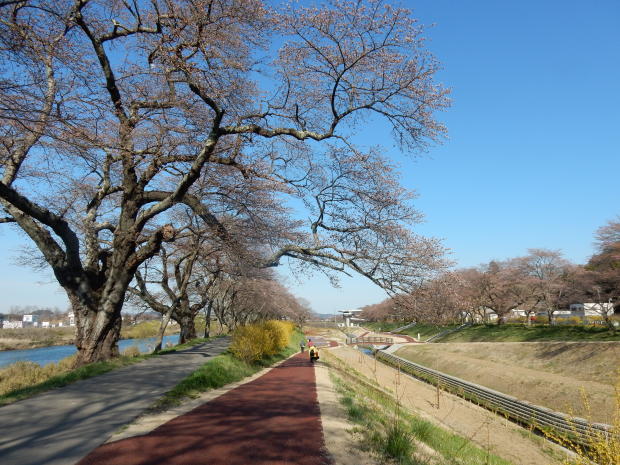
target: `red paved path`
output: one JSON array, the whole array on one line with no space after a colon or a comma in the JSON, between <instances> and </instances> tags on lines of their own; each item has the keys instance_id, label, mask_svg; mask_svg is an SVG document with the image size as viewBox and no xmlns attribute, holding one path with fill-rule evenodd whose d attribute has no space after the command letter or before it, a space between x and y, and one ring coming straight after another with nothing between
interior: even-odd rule
<instances>
[{"instance_id":1,"label":"red paved path","mask_svg":"<svg viewBox=\"0 0 620 465\"><path fill-rule=\"evenodd\" d=\"M147 435L123 440L100 446L79 462L78 465L247 465L330 465L331 461L325 457L314 373L306 354L298 354L254 381L245 384L159 427Z\"/></svg>"}]
</instances>

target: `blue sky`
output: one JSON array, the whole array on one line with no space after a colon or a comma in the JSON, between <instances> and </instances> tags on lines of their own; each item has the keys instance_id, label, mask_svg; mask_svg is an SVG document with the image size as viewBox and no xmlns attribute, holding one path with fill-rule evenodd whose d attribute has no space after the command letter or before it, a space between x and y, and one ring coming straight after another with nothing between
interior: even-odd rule
<instances>
[{"instance_id":1,"label":"blue sky","mask_svg":"<svg viewBox=\"0 0 620 465\"><path fill-rule=\"evenodd\" d=\"M425 0L406 2L423 25L435 25L427 30L428 47L444 65L439 80L452 89L453 106L440 116L449 129L449 140L415 160L402 159L404 184L418 192L417 206L426 216L426 223L417 229L421 233L443 238L459 266L474 266L492 259L502 259L526 254L528 248L560 249L572 262L583 263L591 255L593 234L597 228L620 213L620 191L617 180L620 169L620 1L579 2L575 1L470 1ZM343 280L341 288L333 290L323 277L299 283L291 280L293 292L311 301L315 310L326 313L379 301L386 297L380 290L360 278Z\"/></svg>"},{"instance_id":2,"label":"blue sky","mask_svg":"<svg viewBox=\"0 0 620 465\"><path fill-rule=\"evenodd\" d=\"M405 2L422 24L435 25L427 30L428 47L444 65L438 79L452 89L453 107L439 116L448 126L449 139L414 160L402 157L385 136L383 141L403 166L403 183L420 194L415 204L427 217L417 232L443 238L459 266L472 266L491 260L524 255L529 247L561 249L569 260L582 264L592 252L593 231L620 213L620 192L617 179L620 172L620 4L617 0L589 2L524 0L519 2L426 0ZM49 277L12 264L21 239L5 225L0 225L0 313L13 305L67 306L64 295ZM309 300L316 311L324 313L374 303L384 298L384 293L362 278L343 279L341 287L335 290L324 277L287 279L293 293ZM284 266L280 273L288 275Z\"/></svg>"}]
</instances>

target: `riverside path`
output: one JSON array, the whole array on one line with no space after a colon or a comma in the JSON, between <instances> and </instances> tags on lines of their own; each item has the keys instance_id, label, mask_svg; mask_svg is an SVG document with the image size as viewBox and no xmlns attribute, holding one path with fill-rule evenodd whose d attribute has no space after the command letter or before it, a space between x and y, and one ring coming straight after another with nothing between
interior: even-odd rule
<instances>
[{"instance_id":1,"label":"riverside path","mask_svg":"<svg viewBox=\"0 0 620 465\"><path fill-rule=\"evenodd\" d=\"M102 445L80 461L78 465L305 465L331 465L332 461L325 452L316 387L315 372L305 353L292 357L255 380L242 385L164 424L147 434Z\"/></svg>"},{"instance_id":2,"label":"riverside path","mask_svg":"<svg viewBox=\"0 0 620 465\"><path fill-rule=\"evenodd\" d=\"M229 338L217 338L189 349L165 354L48 392L35 397L0 407L0 465L72 465L105 441L116 431L139 415L158 398L210 358L226 350L230 342Z\"/></svg>"}]
</instances>

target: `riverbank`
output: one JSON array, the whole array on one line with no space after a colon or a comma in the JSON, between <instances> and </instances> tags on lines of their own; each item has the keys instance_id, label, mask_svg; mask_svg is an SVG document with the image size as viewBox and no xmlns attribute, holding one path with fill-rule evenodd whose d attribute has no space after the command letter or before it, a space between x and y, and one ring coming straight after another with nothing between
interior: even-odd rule
<instances>
[{"instance_id":1,"label":"riverbank","mask_svg":"<svg viewBox=\"0 0 620 465\"><path fill-rule=\"evenodd\" d=\"M66 345L70 345L75 343L75 327L45 328L36 328L0 329L0 351L15 350L22 350L53 346Z\"/></svg>"},{"instance_id":2,"label":"riverbank","mask_svg":"<svg viewBox=\"0 0 620 465\"><path fill-rule=\"evenodd\" d=\"M0 351L23 350L57 346L71 345L75 345L75 327L40 328L30 327L31 328L0 329ZM120 340L149 338L154 337L158 334L160 320L154 320L136 324L122 329ZM178 333L179 329L178 325L169 325L166 331L165 335L172 335Z\"/></svg>"}]
</instances>

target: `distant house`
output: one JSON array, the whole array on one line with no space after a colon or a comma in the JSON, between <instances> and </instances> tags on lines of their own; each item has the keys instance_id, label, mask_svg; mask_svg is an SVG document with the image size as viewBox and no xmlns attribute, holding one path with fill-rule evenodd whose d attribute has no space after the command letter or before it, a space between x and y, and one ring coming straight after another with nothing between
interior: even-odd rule
<instances>
[{"instance_id":1,"label":"distant house","mask_svg":"<svg viewBox=\"0 0 620 465\"><path fill-rule=\"evenodd\" d=\"M515 308L510 311L509 317L516 318L523 317L527 317L528 314L528 310L521 309ZM529 311L530 314L533 312Z\"/></svg>"},{"instance_id":2,"label":"distant house","mask_svg":"<svg viewBox=\"0 0 620 465\"><path fill-rule=\"evenodd\" d=\"M23 327L27 327L32 326L37 327L38 325L38 316L36 315L23 315L22 321L23 323Z\"/></svg>"},{"instance_id":3,"label":"distant house","mask_svg":"<svg viewBox=\"0 0 620 465\"><path fill-rule=\"evenodd\" d=\"M614 308L613 303L609 302L607 303L581 303L571 304L569 308L572 315L575 316L587 317L588 316L606 316L614 314Z\"/></svg>"},{"instance_id":4,"label":"distant house","mask_svg":"<svg viewBox=\"0 0 620 465\"><path fill-rule=\"evenodd\" d=\"M5 329L14 329L23 328L23 321L19 320L4 320L2 323L2 328Z\"/></svg>"},{"instance_id":5,"label":"distant house","mask_svg":"<svg viewBox=\"0 0 620 465\"><path fill-rule=\"evenodd\" d=\"M467 312L460 312L461 319L466 322L479 323L492 321L496 321L498 317L496 313L492 309L485 307L479 307L478 309Z\"/></svg>"},{"instance_id":6,"label":"distant house","mask_svg":"<svg viewBox=\"0 0 620 465\"><path fill-rule=\"evenodd\" d=\"M68 325L72 327L75 326L75 314L72 312L67 313Z\"/></svg>"}]
</instances>

